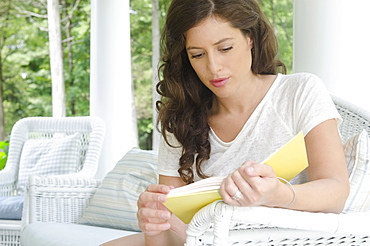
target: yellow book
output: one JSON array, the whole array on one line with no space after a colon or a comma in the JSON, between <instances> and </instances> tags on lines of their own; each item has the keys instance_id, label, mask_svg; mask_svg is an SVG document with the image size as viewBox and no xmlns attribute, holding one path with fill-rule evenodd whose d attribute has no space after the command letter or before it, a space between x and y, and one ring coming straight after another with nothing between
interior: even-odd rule
<instances>
[{"instance_id":1,"label":"yellow book","mask_svg":"<svg viewBox=\"0 0 370 246\"><path fill-rule=\"evenodd\" d=\"M204 179L185 186L184 186L171 190L164 205L173 213L185 223L188 224L193 217L196 212L206 205L222 198L219 192L220 185L225 177L213 177Z\"/></svg>"},{"instance_id":2,"label":"yellow book","mask_svg":"<svg viewBox=\"0 0 370 246\"><path fill-rule=\"evenodd\" d=\"M219 192L220 185L225 177L211 177L188 185L171 190L164 205L173 213L185 223L188 225L196 212L200 210L203 207L213 202L222 198ZM269 165L273 168L277 176L285 179L289 181L297 175L308 166L306 150L303 133L300 132L286 144L271 155L266 160L260 163Z\"/></svg>"}]
</instances>

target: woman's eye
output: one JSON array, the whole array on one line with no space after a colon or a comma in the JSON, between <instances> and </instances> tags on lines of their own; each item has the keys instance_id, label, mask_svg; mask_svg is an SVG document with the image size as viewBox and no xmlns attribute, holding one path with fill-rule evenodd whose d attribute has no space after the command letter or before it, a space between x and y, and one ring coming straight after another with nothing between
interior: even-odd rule
<instances>
[{"instance_id":1,"label":"woman's eye","mask_svg":"<svg viewBox=\"0 0 370 246\"><path fill-rule=\"evenodd\" d=\"M199 54L197 54L191 55L191 58L194 59L198 59L202 57L203 55L203 53Z\"/></svg>"},{"instance_id":2,"label":"woman's eye","mask_svg":"<svg viewBox=\"0 0 370 246\"><path fill-rule=\"evenodd\" d=\"M233 48L231 45L230 47L224 48L221 49L222 52L227 52L233 49Z\"/></svg>"}]
</instances>

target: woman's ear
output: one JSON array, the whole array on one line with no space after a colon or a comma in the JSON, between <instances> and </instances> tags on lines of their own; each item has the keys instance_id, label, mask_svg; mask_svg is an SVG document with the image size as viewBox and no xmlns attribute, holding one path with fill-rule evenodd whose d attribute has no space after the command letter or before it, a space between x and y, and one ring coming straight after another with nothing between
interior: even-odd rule
<instances>
[{"instance_id":1,"label":"woman's ear","mask_svg":"<svg viewBox=\"0 0 370 246\"><path fill-rule=\"evenodd\" d=\"M249 38L249 44L252 50L253 46L254 48L254 43L253 39Z\"/></svg>"},{"instance_id":2,"label":"woman's ear","mask_svg":"<svg viewBox=\"0 0 370 246\"><path fill-rule=\"evenodd\" d=\"M252 38L247 34L245 36L247 43L251 50L254 46L254 43Z\"/></svg>"}]
</instances>

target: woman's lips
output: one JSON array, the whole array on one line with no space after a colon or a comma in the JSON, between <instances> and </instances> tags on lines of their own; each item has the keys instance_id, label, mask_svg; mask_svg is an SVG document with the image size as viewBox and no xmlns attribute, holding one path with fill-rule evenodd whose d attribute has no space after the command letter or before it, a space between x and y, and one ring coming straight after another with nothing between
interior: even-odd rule
<instances>
[{"instance_id":1,"label":"woman's lips","mask_svg":"<svg viewBox=\"0 0 370 246\"><path fill-rule=\"evenodd\" d=\"M219 78L210 80L210 83L215 87L221 87L223 86L228 82L229 78L227 77L225 78Z\"/></svg>"}]
</instances>

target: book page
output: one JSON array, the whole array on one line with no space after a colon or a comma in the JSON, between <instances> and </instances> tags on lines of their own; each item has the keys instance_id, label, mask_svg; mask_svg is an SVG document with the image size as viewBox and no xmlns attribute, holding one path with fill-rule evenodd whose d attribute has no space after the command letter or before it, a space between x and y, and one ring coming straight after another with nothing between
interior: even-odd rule
<instances>
[{"instance_id":1,"label":"book page","mask_svg":"<svg viewBox=\"0 0 370 246\"><path fill-rule=\"evenodd\" d=\"M170 191L167 197L170 197L182 195L192 193L207 191L212 190L217 190L219 189L222 182L225 177L209 177L211 178L204 179L185 186L179 187Z\"/></svg>"}]
</instances>

